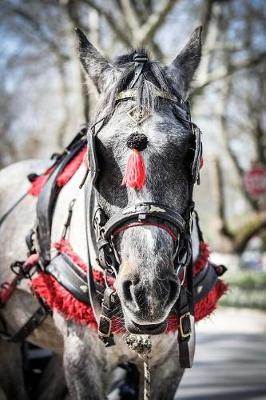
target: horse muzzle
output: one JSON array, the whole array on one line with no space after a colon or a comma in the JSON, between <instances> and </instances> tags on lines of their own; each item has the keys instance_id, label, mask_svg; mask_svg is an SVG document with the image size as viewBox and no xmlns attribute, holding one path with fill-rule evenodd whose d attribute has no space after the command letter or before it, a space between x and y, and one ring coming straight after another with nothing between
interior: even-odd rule
<instances>
[{"instance_id":1,"label":"horse muzzle","mask_svg":"<svg viewBox=\"0 0 266 400\"><path fill-rule=\"evenodd\" d=\"M118 285L118 292L125 320L125 324L128 331L132 333L145 334L159 334L165 331L167 324L166 320L171 310L178 298L180 291L180 283L176 277L170 277L162 279L155 278L150 282L141 279L135 275L132 277L129 276Z\"/></svg>"}]
</instances>

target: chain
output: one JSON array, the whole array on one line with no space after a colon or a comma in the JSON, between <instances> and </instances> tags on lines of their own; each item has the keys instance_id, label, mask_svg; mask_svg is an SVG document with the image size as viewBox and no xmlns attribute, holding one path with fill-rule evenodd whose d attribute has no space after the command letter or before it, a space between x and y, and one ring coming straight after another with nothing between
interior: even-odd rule
<instances>
[{"instance_id":1,"label":"chain","mask_svg":"<svg viewBox=\"0 0 266 400\"><path fill-rule=\"evenodd\" d=\"M129 348L137 353L139 357L143 360L144 366L144 387L143 400L150 400L151 392L151 386L150 363L150 355L152 348L150 337L145 338L140 335L129 334L125 336L125 341Z\"/></svg>"}]
</instances>

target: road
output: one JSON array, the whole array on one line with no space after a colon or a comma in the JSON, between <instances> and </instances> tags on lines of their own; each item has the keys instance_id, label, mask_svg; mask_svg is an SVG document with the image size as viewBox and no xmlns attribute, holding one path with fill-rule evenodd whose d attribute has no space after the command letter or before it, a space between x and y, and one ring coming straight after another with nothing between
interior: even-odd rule
<instances>
[{"instance_id":1,"label":"road","mask_svg":"<svg viewBox=\"0 0 266 400\"><path fill-rule=\"evenodd\" d=\"M187 370L180 386L176 399L181 400L266 400L266 319L265 314L257 312L249 312L234 310L228 311L218 311L216 315L210 321L199 323L198 328L196 352L194 365L192 370Z\"/></svg>"}]
</instances>

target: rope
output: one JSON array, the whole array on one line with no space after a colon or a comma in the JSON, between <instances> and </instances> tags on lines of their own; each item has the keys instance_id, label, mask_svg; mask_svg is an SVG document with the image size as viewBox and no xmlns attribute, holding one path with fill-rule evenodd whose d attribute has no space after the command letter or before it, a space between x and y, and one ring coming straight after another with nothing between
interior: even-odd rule
<instances>
[{"instance_id":1,"label":"rope","mask_svg":"<svg viewBox=\"0 0 266 400\"><path fill-rule=\"evenodd\" d=\"M149 357L147 356L144 360L144 392L143 399L146 400L150 400L151 392L151 379L150 368Z\"/></svg>"},{"instance_id":2,"label":"rope","mask_svg":"<svg viewBox=\"0 0 266 400\"><path fill-rule=\"evenodd\" d=\"M140 335L129 334L125 336L125 341L129 348L137 353L139 357L143 360L144 372L144 385L143 400L151 400L151 385L150 362L150 355L152 348L150 337L145 338Z\"/></svg>"}]
</instances>

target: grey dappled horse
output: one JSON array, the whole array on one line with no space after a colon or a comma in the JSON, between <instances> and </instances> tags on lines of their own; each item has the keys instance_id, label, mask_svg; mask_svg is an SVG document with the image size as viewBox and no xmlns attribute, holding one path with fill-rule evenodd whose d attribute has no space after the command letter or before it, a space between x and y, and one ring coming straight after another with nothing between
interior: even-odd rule
<instances>
[{"instance_id":1,"label":"grey dappled horse","mask_svg":"<svg viewBox=\"0 0 266 400\"><path fill-rule=\"evenodd\" d=\"M142 123L142 131L148 137L149 145L145 151L145 160L147 168L147 182L143 189L138 191L121 187L121 181L129 150L126 145L126 141L133 128L127 114L134 104L133 100L121 102L114 108L114 97L126 83L123 78L134 63L132 53L121 57L111 64L82 36L79 42L80 57L84 68L98 89L99 95L95 121L112 110L112 116L99 133L99 156L104 162L99 184L102 206L109 216L129 205L144 200L168 205L181 214L186 209L189 200L188 187L189 174L186 156L191 145L191 129L173 114L171 102L157 100L153 87L158 81L163 90L178 94L183 100L187 98L190 84L201 57L201 29L197 28L187 44L169 66L150 61L150 78L140 82L143 104L150 109L153 115ZM154 226L136 226L121 233L116 242L121 261L116 287L121 303L125 323L128 328L137 320L139 327L159 323L165 320L178 296L179 288L173 281L174 274L173 257L173 240L165 230ZM129 361L135 363L141 370L142 364L136 354L129 350L121 337L115 337L116 345L106 349L95 333L87 328L65 320L56 312L28 337L29 341L58 352L63 352L65 375L71 399L105 399L110 381L110 373L118 363ZM12 277L9 267L14 260L26 258L25 236L34 225L36 217L36 199L29 196L10 214L1 227L0 242L0 282L7 281ZM178 362L178 350L176 334L162 334L152 336L153 347L151 360L152 392L151 399L156 400L173 399L183 373ZM86 261L87 247L85 237L84 188L77 194L79 185L84 175L85 168L83 164L72 179L61 191L55 209L52 232L53 242L60 238L67 211L67 206L72 198L77 197L71 224L70 242L75 251ZM40 172L49 166L49 161L30 160L13 164L0 172L1 215L28 187L27 175L33 171ZM17 345L1 342L1 357L0 376L1 386L9 399L27 400L21 375L21 362ZM26 281L22 282L1 313L10 331L16 331L38 306L36 299L32 295ZM127 302L123 284L133 274L137 279L137 284L145 306L142 315L137 311L139 307L134 307L134 296ZM193 259L198 255L198 243L195 237Z\"/></svg>"}]
</instances>

